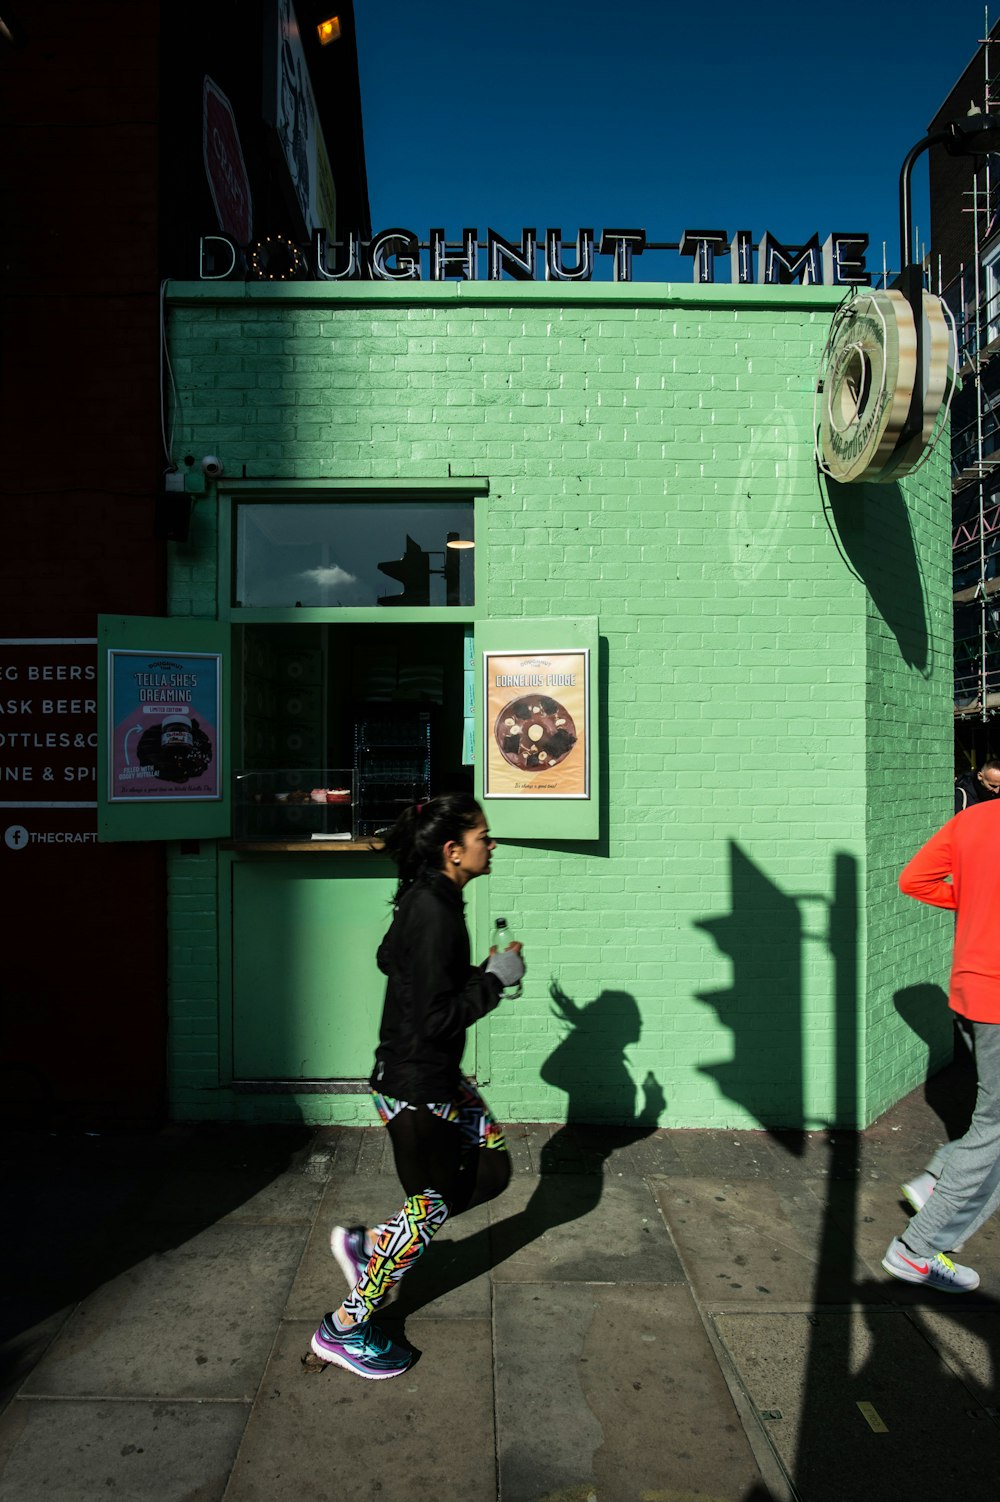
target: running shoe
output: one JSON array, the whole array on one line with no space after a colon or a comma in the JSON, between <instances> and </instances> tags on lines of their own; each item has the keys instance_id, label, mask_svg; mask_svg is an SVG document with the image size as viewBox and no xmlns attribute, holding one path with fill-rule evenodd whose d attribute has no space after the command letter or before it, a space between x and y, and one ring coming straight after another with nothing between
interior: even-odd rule
<instances>
[{"instance_id":1,"label":"running shoe","mask_svg":"<svg viewBox=\"0 0 1000 1502\"><path fill-rule=\"evenodd\" d=\"M330 1235L331 1252L337 1261L349 1285L353 1289L357 1284L370 1259L366 1247L366 1228L359 1226L346 1228L334 1226Z\"/></svg>"},{"instance_id":2,"label":"running shoe","mask_svg":"<svg viewBox=\"0 0 1000 1502\"><path fill-rule=\"evenodd\" d=\"M383 1380L402 1374L414 1363L415 1353L397 1344L369 1320L345 1332L339 1332L326 1317L310 1341L312 1352L322 1361L338 1365L366 1379Z\"/></svg>"},{"instance_id":3,"label":"running shoe","mask_svg":"<svg viewBox=\"0 0 1000 1502\"><path fill-rule=\"evenodd\" d=\"M889 1246L881 1264L888 1273L897 1278L911 1283L928 1286L944 1292L956 1293L971 1292L979 1286L980 1276L971 1268L955 1263L942 1251L931 1257L923 1257L914 1252L899 1238L894 1238Z\"/></svg>"},{"instance_id":4,"label":"running shoe","mask_svg":"<svg viewBox=\"0 0 1000 1502\"><path fill-rule=\"evenodd\" d=\"M927 1202L933 1192L937 1182L936 1176L925 1170L900 1186L903 1197L915 1212L919 1212Z\"/></svg>"}]
</instances>

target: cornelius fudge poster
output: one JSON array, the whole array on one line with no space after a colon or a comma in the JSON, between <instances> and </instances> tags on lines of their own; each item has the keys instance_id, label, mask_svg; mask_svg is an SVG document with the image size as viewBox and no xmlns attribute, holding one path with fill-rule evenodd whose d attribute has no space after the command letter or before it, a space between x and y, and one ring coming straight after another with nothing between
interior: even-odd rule
<instances>
[{"instance_id":1,"label":"cornelius fudge poster","mask_svg":"<svg viewBox=\"0 0 1000 1502\"><path fill-rule=\"evenodd\" d=\"M485 757L484 797L588 798L589 790L588 694L589 690L589 654L586 650L569 652L484 652Z\"/></svg>"},{"instance_id":2,"label":"cornelius fudge poster","mask_svg":"<svg viewBox=\"0 0 1000 1502\"><path fill-rule=\"evenodd\" d=\"M217 799L221 796L219 739L221 658L218 654L166 654L119 650L109 651L110 802Z\"/></svg>"}]
</instances>

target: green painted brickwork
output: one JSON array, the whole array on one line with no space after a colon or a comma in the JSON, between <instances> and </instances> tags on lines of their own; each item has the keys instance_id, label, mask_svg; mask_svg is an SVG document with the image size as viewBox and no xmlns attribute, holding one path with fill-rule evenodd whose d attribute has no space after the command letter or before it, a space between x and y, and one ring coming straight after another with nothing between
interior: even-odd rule
<instances>
[{"instance_id":1,"label":"green painted brickwork","mask_svg":"<svg viewBox=\"0 0 1000 1502\"><path fill-rule=\"evenodd\" d=\"M598 615L604 684L604 836L597 845L508 844L497 854L488 905L515 918L531 967L523 998L490 1018L490 1101L504 1119L629 1118L647 1097L663 1125L695 1127L864 1123L917 1083L946 1047L948 922L897 894L898 867L947 814L951 776L949 513L944 457L901 486L830 488L818 482L811 437L814 377L838 293L828 289L448 284L260 287L173 285L169 302L170 349L178 391L175 451L220 454L229 476L282 480L487 478L482 611L490 616ZM212 846L171 860L172 1099L175 1116L369 1122L368 1102L350 1097L235 1096L219 1085L228 1034L227 961L214 950L219 888ZM192 542L174 554L171 612L209 616L215 611L215 502L200 502ZM552 1012L550 980L583 1009L573 1030Z\"/></svg>"},{"instance_id":2,"label":"green painted brickwork","mask_svg":"<svg viewBox=\"0 0 1000 1502\"><path fill-rule=\"evenodd\" d=\"M866 1114L872 1119L900 1098L914 1084L914 1052L920 1078L949 1059L953 1030L946 1002L953 916L902 898L895 885L899 870L930 833L953 814L953 755L950 705L942 689L952 658L951 570L949 508L941 499L949 487L947 435L928 464L905 484L905 499L896 487L855 487L836 498L841 537L859 549L854 561L868 582L867 617L867 873L864 897L867 922L867 977L865 1050ZM914 797L913 778L924 782L923 796Z\"/></svg>"}]
</instances>

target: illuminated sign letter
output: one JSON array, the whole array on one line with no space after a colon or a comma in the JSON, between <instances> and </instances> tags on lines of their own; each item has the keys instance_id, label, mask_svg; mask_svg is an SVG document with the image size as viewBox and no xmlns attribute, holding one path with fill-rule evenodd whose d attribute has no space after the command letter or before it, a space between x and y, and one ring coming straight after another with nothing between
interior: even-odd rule
<instances>
[{"instance_id":1,"label":"illuminated sign letter","mask_svg":"<svg viewBox=\"0 0 1000 1502\"><path fill-rule=\"evenodd\" d=\"M351 231L347 240L348 252L346 267L338 271L330 271L327 261L327 238L325 230L320 229L315 231L314 245L315 249L315 263L317 278L323 280L332 280L352 278L358 276L360 234L356 231ZM335 248L342 248L344 242L334 241Z\"/></svg>"},{"instance_id":2,"label":"illuminated sign letter","mask_svg":"<svg viewBox=\"0 0 1000 1502\"><path fill-rule=\"evenodd\" d=\"M228 237L212 235L200 237L199 245L199 275L201 280L223 279L229 276L235 269L238 255L237 248ZM208 265L214 267L219 251L205 251L210 242L219 246L224 246L229 253L229 265L222 271L207 270Z\"/></svg>"},{"instance_id":3,"label":"illuminated sign letter","mask_svg":"<svg viewBox=\"0 0 1000 1502\"><path fill-rule=\"evenodd\" d=\"M369 244L369 259L373 278L381 280L395 280L420 279L419 245L416 236L408 230L396 228L381 232ZM395 266L391 267L388 260L395 257Z\"/></svg>"},{"instance_id":4,"label":"illuminated sign letter","mask_svg":"<svg viewBox=\"0 0 1000 1502\"><path fill-rule=\"evenodd\" d=\"M612 254L614 258L614 281L619 282L628 282L632 280L632 253L641 254L645 248L646 238L646 230L603 230L598 252L602 254Z\"/></svg>"},{"instance_id":5,"label":"illuminated sign letter","mask_svg":"<svg viewBox=\"0 0 1000 1502\"><path fill-rule=\"evenodd\" d=\"M685 230L682 234L679 247L679 254L693 256L693 279L696 284L714 282L714 264L715 252L726 247L728 240L726 232L721 230Z\"/></svg>"},{"instance_id":6,"label":"illuminated sign letter","mask_svg":"<svg viewBox=\"0 0 1000 1502\"><path fill-rule=\"evenodd\" d=\"M752 234L750 230L738 230L734 235L730 244L731 268L731 283L736 284L752 284L754 280L753 265Z\"/></svg>"},{"instance_id":7,"label":"illuminated sign letter","mask_svg":"<svg viewBox=\"0 0 1000 1502\"><path fill-rule=\"evenodd\" d=\"M785 247L775 240L769 233L765 232L758 246L758 263L760 271L760 281L765 284L787 284L797 277L802 285L819 283L821 279L821 261L818 237L815 233L809 241L799 247Z\"/></svg>"},{"instance_id":8,"label":"illuminated sign letter","mask_svg":"<svg viewBox=\"0 0 1000 1502\"><path fill-rule=\"evenodd\" d=\"M594 233L592 228L579 229L576 243L576 266L567 269L562 262L561 252L564 247L560 228L549 228L546 232L546 280L567 281L588 281L592 278L594 266Z\"/></svg>"},{"instance_id":9,"label":"illuminated sign letter","mask_svg":"<svg viewBox=\"0 0 1000 1502\"><path fill-rule=\"evenodd\" d=\"M477 276L477 247L478 231L474 228L463 228L461 250L446 243L444 229L431 229L429 238L431 255L430 276L432 281L442 281L449 275L456 275L465 280L475 280Z\"/></svg>"},{"instance_id":10,"label":"illuminated sign letter","mask_svg":"<svg viewBox=\"0 0 1000 1502\"><path fill-rule=\"evenodd\" d=\"M535 255L536 249L534 228L523 228L520 247L502 238L491 229L487 230L488 262L488 280L500 281L505 269L512 278L519 280L532 280L535 274Z\"/></svg>"},{"instance_id":11,"label":"illuminated sign letter","mask_svg":"<svg viewBox=\"0 0 1000 1502\"><path fill-rule=\"evenodd\" d=\"M865 253L869 244L869 235L857 233L833 232L824 243L822 252L824 277L825 282L832 285L871 286L871 277L866 268Z\"/></svg>"}]
</instances>

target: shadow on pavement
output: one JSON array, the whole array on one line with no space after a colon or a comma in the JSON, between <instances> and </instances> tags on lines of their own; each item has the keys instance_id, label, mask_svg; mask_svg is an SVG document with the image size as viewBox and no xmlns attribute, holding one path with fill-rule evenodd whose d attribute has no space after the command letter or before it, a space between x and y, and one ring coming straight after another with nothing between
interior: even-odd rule
<instances>
[{"instance_id":1,"label":"shadow on pavement","mask_svg":"<svg viewBox=\"0 0 1000 1502\"><path fill-rule=\"evenodd\" d=\"M34 1362L77 1302L149 1256L175 1249L241 1207L304 1157L314 1134L306 1127L172 1127L146 1136L63 1132L47 1135L9 1130L0 1135L0 1210L6 1228L0 1256L0 1403Z\"/></svg>"},{"instance_id":2,"label":"shadow on pavement","mask_svg":"<svg viewBox=\"0 0 1000 1502\"><path fill-rule=\"evenodd\" d=\"M942 1122L948 1140L962 1136L969 1126L976 1099L976 1072L970 1032L965 1031L962 1019L948 1010L946 993L938 985L924 984L903 988L893 996L896 1010L913 1032L923 1039L928 1049L927 1070L924 1092L927 1103ZM952 1067L945 1071L935 1068L941 1057L952 1058Z\"/></svg>"},{"instance_id":3,"label":"shadow on pavement","mask_svg":"<svg viewBox=\"0 0 1000 1502\"><path fill-rule=\"evenodd\" d=\"M651 1072L641 1085L642 1106L636 1111L636 1088L626 1061L626 1049L641 1039L641 1017L635 997L624 991L604 990L591 1002L579 1007L554 979L549 988L555 1014L570 1030L542 1065L541 1079L568 1094L566 1121L542 1146L537 1184L525 1209L460 1241L433 1244L401 1284L399 1294L381 1322L401 1321L431 1301L498 1266L551 1229L589 1214L599 1204L603 1191L603 1167L611 1154L653 1134L667 1105L662 1090Z\"/></svg>"},{"instance_id":4,"label":"shadow on pavement","mask_svg":"<svg viewBox=\"0 0 1000 1502\"><path fill-rule=\"evenodd\" d=\"M831 897L785 893L733 842L731 852L732 912L698 923L733 961L733 985L727 990L703 994L734 1033L734 1058L706 1068L728 1096L754 1115L776 1143L800 1155L809 1123L803 1112L806 1038L804 1018L805 944L823 945L833 966L834 1012L831 1042L834 1087L830 1123L826 1129L825 1197L808 1320L759 1308L746 1316L770 1354L766 1377L753 1357L741 1373L749 1391L784 1390L793 1422L777 1439L764 1421L760 1424L790 1486L787 1494L804 1502L842 1502L846 1498L896 1498L918 1453L922 1488L934 1495L975 1491L977 1479L1000 1454L994 1384L1000 1365L998 1303L987 1295L949 1296L857 1272L861 1135L840 1125L861 1119L860 1033L859 868L849 853L835 855ZM960 1135L969 1124L976 1078L966 1050L960 1060L937 1084L929 1073L925 1098L942 1119L948 1136ZM917 985L896 994L897 1011L928 1044L929 1070L947 1040L946 998L938 987ZM898 1234L905 1224L906 1210L900 1203ZM885 1195L895 1202L897 1190L886 1185ZM783 1075L784 1091L770 1088Z\"/></svg>"}]
</instances>

